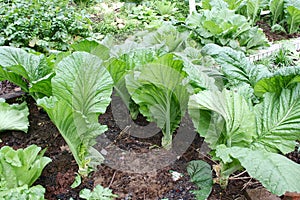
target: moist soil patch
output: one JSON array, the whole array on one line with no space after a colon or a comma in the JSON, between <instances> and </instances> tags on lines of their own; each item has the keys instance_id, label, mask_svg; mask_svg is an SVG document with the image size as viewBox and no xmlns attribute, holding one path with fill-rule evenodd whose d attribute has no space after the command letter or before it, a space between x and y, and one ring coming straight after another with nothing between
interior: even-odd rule
<instances>
[{"instance_id":1,"label":"moist soil patch","mask_svg":"<svg viewBox=\"0 0 300 200\"><path fill-rule=\"evenodd\" d=\"M164 198L175 199L195 199L191 191L196 189L195 185L189 182L189 178L186 171L187 162L191 160L200 159L199 149L204 140L197 135L192 144L186 152L172 163L170 165L156 171L145 173L136 173L117 170L103 164L99 166L97 171L90 174L87 178L83 179L82 184L77 188L73 189L70 187L74 180L78 169L77 165L64 140L55 126L50 120L45 112L41 109L37 107L35 101L26 95L13 100L6 100L10 103L15 102L27 101L29 107L30 113L29 117L30 125L28 133L16 131L8 131L1 133L0 138L2 141L0 147L7 145L15 149L28 147L28 145L35 144L43 148L47 148L45 155L51 158L52 162L46 166L42 174L35 184L40 184L46 188L45 198L50 200L63 199L79 199L79 191L84 188L92 189L95 185L100 184L105 187L110 187L114 193L118 194L120 199L160 199ZM133 150L139 152L147 152L151 146L160 144L161 135L157 134L151 138L139 140L129 135L125 135L118 137L121 131L114 120L109 106L107 112L99 117L99 123L107 125L109 129L104 134L110 139L112 143L125 150ZM217 186L214 187L211 199L232 199L242 195L243 182L231 182L227 190L222 190ZM183 177L176 181L173 180L170 170L182 173ZM143 117L139 117L136 123L143 124L147 123ZM211 162L208 158L206 161Z\"/></svg>"}]
</instances>

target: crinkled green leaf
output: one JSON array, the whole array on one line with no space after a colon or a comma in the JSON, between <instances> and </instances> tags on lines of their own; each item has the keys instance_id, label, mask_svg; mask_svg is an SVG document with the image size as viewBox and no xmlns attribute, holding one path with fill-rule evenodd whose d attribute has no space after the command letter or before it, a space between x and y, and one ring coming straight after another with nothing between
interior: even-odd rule
<instances>
[{"instance_id":1,"label":"crinkled green leaf","mask_svg":"<svg viewBox=\"0 0 300 200\"><path fill-rule=\"evenodd\" d=\"M254 127L255 127L255 115L243 97L237 93L233 92L234 91L223 90L223 92L215 91L202 91L190 97L189 106L189 113L197 130L201 136L205 137L205 141L209 143L212 148L214 148L219 144L224 144L229 147L232 146L249 146L256 134ZM219 118L223 118L223 121Z\"/></svg>"},{"instance_id":2,"label":"crinkled green leaf","mask_svg":"<svg viewBox=\"0 0 300 200\"><path fill-rule=\"evenodd\" d=\"M175 60L172 54L168 54L153 62L145 65L141 71L136 71L126 76L126 86L133 100L139 105L139 109L142 114L147 117L148 120L156 122L158 126L162 129L164 136L161 144L166 148L170 148L172 143L172 134L178 126L181 119L184 116L187 105L188 97L187 86L183 84L183 80L185 77L185 73L183 70L183 63L179 60Z\"/></svg>"},{"instance_id":3,"label":"crinkled green leaf","mask_svg":"<svg viewBox=\"0 0 300 200\"><path fill-rule=\"evenodd\" d=\"M282 195L286 192L300 192L300 174L298 173L300 170L300 165L283 156L279 154L268 152L261 150L253 150L246 148L234 147L222 149L222 154L227 154L230 156L239 160L242 166L246 169L250 176L260 181L264 187L265 187L271 192L277 195Z\"/></svg>"},{"instance_id":4,"label":"crinkled green leaf","mask_svg":"<svg viewBox=\"0 0 300 200\"><path fill-rule=\"evenodd\" d=\"M195 183L199 189L198 190L194 190L193 192L196 196L197 200L203 200L207 199L210 194L212 190L213 182L212 176L212 172L211 168L209 164L201 160L195 160L188 163L187 170L188 173L191 178L191 182Z\"/></svg>"},{"instance_id":5,"label":"crinkled green leaf","mask_svg":"<svg viewBox=\"0 0 300 200\"><path fill-rule=\"evenodd\" d=\"M270 75L270 73L266 67L262 66L259 67L248 61L244 53L232 49L228 47L221 47L217 45L213 44L209 44L202 48L202 54L212 56L215 60L221 67L221 69L228 81L235 83L234 85L238 84L238 82L245 82L253 86L261 79Z\"/></svg>"},{"instance_id":6,"label":"crinkled green leaf","mask_svg":"<svg viewBox=\"0 0 300 200\"><path fill-rule=\"evenodd\" d=\"M38 99L38 104L46 110L50 118L58 128L60 132L66 141L79 167L79 171L82 175L86 175L90 170L94 170L96 165L101 163L103 159L99 152L95 151L92 147L95 143L95 138L106 130L106 127L99 124L98 119L99 114L104 113L111 100L112 86L113 81L112 80L109 73L103 65L101 59L91 54L83 52L76 52L65 58L59 63L56 71L56 75L52 80L53 96L49 98Z\"/></svg>"},{"instance_id":7,"label":"crinkled green leaf","mask_svg":"<svg viewBox=\"0 0 300 200\"><path fill-rule=\"evenodd\" d=\"M14 104L10 105L7 103L5 103L5 100L0 98L0 132L6 130L18 130L26 132L28 131L29 122L28 119L29 111L26 102L24 102L21 104Z\"/></svg>"},{"instance_id":8,"label":"crinkled green leaf","mask_svg":"<svg viewBox=\"0 0 300 200\"><path fill-rule=\"evenodd\" d=\"M296 145L296 140L300 140L300 85L298 82L298 85L292 89L282 89L282 92L278 95L274 93L266 93L264 96L264 101L254 107L257 114L256 120L257 128L257 137L252 145L257 148L264 149L275 152L281 152L285 154L293 151Z\"/></svg>"}]
</instances>

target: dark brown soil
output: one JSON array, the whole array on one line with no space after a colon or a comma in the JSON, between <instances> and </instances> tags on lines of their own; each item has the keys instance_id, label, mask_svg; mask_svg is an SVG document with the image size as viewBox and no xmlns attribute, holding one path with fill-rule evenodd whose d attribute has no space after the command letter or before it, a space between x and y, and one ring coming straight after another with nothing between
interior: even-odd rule
<instances>
[{"instance_id":1,"label":"dark brown soil","mask_svg":"<svg viewBox=\"0 0 300 200\"><path fill-rule=\"evenodd\" d=\"M261 28L264 32L269 41L272 42L276 41L289 39L293 38L297 38L300 37L300 33L289 34L282 32L272 32L270 24L269 24L262 20L261 20L257 22L256 25Z\"/></svg>"},{"instance_id":2,"label":"dark brown soil","mask_svg":"<svg viewBox=\"0 0 300 200\"><path fill-rule=\"evenodd\" d=\"M30 127L28 133L13 131L9 131L1 133L0 138L2 141L0 147L6 145L11 146L16 149L20 148L24 148L31 144L36 144L43 148L47 148L45 155L51 158L52 162L46 166L41 176L35 184L40 184L46 188L46 193L45 197L50 200L59 199L79 199L79 191L84 188L88 188L92 189L96 184L100 184L106 187L110 187L115 193L119 195L119 199L160 199L164 198L175 199L194 199L194 195L190 192L197 188L190 182L186 170L188 161L201 158L198 151L202 143L202 139L197 136L192 144L186 152L174 162L167 166L154 172L144 173L133 173L116 170L105 165L98 166L99 170L91 174L88 178L84 179L82 184L77 189L73 189L69 186L73 183L78 168L75 161L69 151L65 142L59 133L57 129L49 119L46 113L37 107L34 101L30 97L24 96L16 101L26 100L30 109ZM130 150L134 149L141 152L148 151L149 144L159 144L161 136L159 134L149 139L144 139L144 143L131 136L117 137L121 130L116 126L109 107L107 112L100 117L100 123L109 125L109 130L105 133L107 137L111 138L111 142ZM227 190L222 190L217 186L214 187L212 196L209 199L234 199L244 194L242 190L244 182L231 182ZM176 171L184 175L180 180L174 181L171 176L170 170ZM140 124L145 123L144 119L140 118ZM207 158L206 161L211 162Z\"/></svg>"}]
</instances>

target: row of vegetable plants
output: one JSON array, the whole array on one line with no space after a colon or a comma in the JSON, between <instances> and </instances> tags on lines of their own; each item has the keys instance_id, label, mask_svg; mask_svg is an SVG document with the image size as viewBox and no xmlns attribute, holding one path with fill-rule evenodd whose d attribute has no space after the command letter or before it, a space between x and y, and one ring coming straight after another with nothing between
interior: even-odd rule
<instances>
[{"instance_id":1,"label":"row of vegetable plants","mask_svg":"<svg viewBox=\"0 0 300 200\"><path fill-rule=\"evenodd\" d=\"M0 47L1 80L8 80L21 87L23 91L28 92L47 113L66 141L79 167L79 176L86 176L103 162L104 157L93 147L96 137L105 131L106 127L98 123L98 116L104 112L110 103L113 88L122 99L134 119L139 112L146 117L148 121L155 122L163 133L162 148L172 149L172 136L186 112L190 115L197 131L209 145L212 158L220 163L213 167L217 175L213 181L211 169L201 161L193 162L189 165L189 172L194 181L201 186L201 190L195 192L198 199L206 199L214 182L226 187L229 177L238 170L246 169L250 176L258 180L274 194L281 195L288 191L300 192L299 184L300 178L297 172L300 166L282 155L293 151L299 138L300 123L300 70L299 66L284 67L271 71L265 65L250 63L244 53L228 47L222 47L215 44L208 44L200 50L188 45L186 33L178 32L175 27L165 24L174 34L162 43L158 38L166 30L162 28L143 37L141 42L128 41L120 45L110 46L105 41L101 44L95 41L86 40L72 45L72 51L54 54L47 56L11 47ZM220 68L203 66L207 60L219 64ZM49 159L38 169L42 169ZM1 172L5 169L2 164ZM40 175L41 170L36 175Z\"/></svg>"}]
</instances>

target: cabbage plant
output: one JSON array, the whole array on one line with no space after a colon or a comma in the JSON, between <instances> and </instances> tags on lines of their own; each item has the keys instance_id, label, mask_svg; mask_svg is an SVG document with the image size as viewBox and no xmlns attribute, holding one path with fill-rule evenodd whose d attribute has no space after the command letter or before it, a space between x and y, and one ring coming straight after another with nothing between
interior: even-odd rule
<instances>
[{"instance_id":1,"label":"cabbage plant","mask_svg":"<svg viewBox=\"0 0 300 200\"><path fill-rule=\"evenodd\" d=\"M29 53L22 49L12 47L2 46L0 49L0 81L7 80L19 86L23 91L28 93L36 99L41 98L45 96L51 96L52 92L51 87L51 78L54 76L53 69L52 57L47 58L42 54L37 54Z\"/></svg>"},{"instance_id":2,"label":"cabbage plant","mask_svg":"<svg viewBox=\"0 0 300 200\"><path fill-rule=\"evenodd\" d=\"M214 181L225 187L226 186L230 175L240 169L245 168L250 175L260 181L268 190L277 195L281 195L288 191L300 192L300 176L298 172L300 169L300 165L279 154L285 154L293 151L296 145L296 140L300 140L300 83L289 89L283 88L279 94L272 92L266 92L263 96L263 101L257 105L253 106L247 103L244 97L236 92L224 89L222 92L218 91L202 91L195 95L191 96L189 103L189 113L199 134L204 137L211 149L215 159L221 160L219 166L215 168L218 177Z\"/></svg>"},{"instance_id":3,"label":"cabbage plant","mask_svg":"<svg viewBox=\"0 0 300 200\"><path fill-rule=\"evenodd\" d=\"M176 129L185 113L189 96L187 89L187 84L183 81L186 76L186 74L183 68L183 63L181 60L177 60L172 54L167 54L150 63L145 64L140 70L136 70L126 76L126 87L134 102L139 105L139 111L146 117L148 121L155 122L158 127L162 129L163 136L162 141L162 146L167 149L172 148L172 134Z\"/></svg>"},{"instance_id":4,"label":"cabbage plant","mask_svg":"<svg viewBox=\"0 0 300 200\"><path fill-rule=\"evenodd\" d=\"M56 75L51 82L53 93L52 97L46 97L37 100L38 105L42 106L46 111L53 122L57 127L68 145L79 167L79 173L84 176L97 167L104 159L100 153L92 147L96 143L95 138L106 130L106 126L98 124L98 116L106 111L106 108L110 103L113 84L112 78L104 66L102 60L96 56L85 52L73 52L70 56L66 57L59 62L55 71Z\"/></svg>"}]
</instances>

